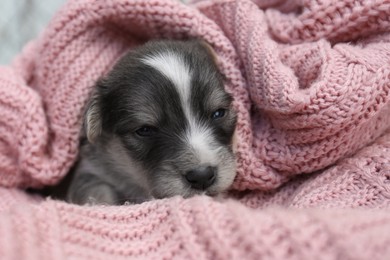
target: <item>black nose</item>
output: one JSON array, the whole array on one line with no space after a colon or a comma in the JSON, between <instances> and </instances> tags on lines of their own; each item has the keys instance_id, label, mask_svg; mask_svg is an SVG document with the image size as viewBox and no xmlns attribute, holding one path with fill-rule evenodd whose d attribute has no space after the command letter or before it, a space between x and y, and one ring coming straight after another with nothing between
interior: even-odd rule
<instances>
[{"instance_id":1,"label":"black nose","mask_svg":"<svg viewBox=\"0 0 390 260\"><path fill-rule=\"evenodd\" d=\"M208 166L200 166L187 172L185 176L186 179L190 184L192 188L197 189L203 190L207 188L212 185L215 181L216 177L216 167Z\"/></svg>"}]
</instances>

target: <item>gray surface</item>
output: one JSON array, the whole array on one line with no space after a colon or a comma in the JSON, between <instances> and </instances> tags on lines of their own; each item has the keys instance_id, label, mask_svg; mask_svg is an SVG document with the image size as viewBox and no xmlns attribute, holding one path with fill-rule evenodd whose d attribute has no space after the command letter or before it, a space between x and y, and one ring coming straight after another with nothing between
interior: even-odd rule
<instances>
[{"instance_id":1,"label":"gray surface","mask_svg":"<svg viewBox=\"0 0 390 260\"><path fill-rule=\"evenodd\" d=\"M29 40L36 38L50 20L54 14L67 0L0 0L0 64L6 64L10 63L12 59L23 47ZM188 0L181 0L184 2L188 2Z\"/></svg>"},{"instance_id":2,"label":"gray surface","mask_svg":"<svg viewBox=\"0 0 390 260\"><path fill-rule=\"evenodd\" d=\"M66 0L1 0L0 7L0 64L8 64L17 53L22 49L26 42L36 37L42 30L55 12Z\"/></svg>"}]
</instances>

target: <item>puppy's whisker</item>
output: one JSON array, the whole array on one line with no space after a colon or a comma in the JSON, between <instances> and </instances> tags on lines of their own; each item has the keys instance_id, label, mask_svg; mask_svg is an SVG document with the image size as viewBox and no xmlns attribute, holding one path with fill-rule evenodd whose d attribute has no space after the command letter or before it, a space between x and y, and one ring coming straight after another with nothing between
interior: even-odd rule
<instances>
[{"instance_id":1,"label":"puppy's whisker","mask_svg":"<svg viewBox=\"0 0 390 260\"><path fill-rule=\"evenodd\" d=\"M190 196L191 194L191 187L189 186L184 193L184 196L183 197L185 198Z\"/></svg>"}]
</instances>

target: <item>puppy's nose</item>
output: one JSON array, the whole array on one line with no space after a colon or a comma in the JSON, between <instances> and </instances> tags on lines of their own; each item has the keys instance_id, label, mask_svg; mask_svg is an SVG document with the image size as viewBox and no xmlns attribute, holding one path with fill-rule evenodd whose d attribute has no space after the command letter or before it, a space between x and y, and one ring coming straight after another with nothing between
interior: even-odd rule
<instances>
[{"instance_id":1,"label":"puppy's nose","mask_svg":"<svg viewBox=\"0 0 390 260\"><path fill-rule=\"evenodd\" d=\"M203 190L207 188L212 185L215 181L216 177L216 167L208 166L200 166L187 172L185 176L186 180L190 183L191 187L195 189Z\"/></svg>"}]
</instances>

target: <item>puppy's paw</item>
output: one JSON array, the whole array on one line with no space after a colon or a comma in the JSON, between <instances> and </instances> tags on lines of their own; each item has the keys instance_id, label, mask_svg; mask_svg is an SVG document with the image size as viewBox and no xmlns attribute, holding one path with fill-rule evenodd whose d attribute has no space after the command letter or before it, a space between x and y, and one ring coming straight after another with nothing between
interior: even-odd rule
<instances>
[{"instance_id":1,"label":"puppy's paw","mask_svg":"<svg viewBox=\"0 0 390 260\"><path fill-rule=\"evenodd\" d=\"M113 205L118 204L119 199L117 194L115 190L110 186L106 184L100 184L90 188L83 197L84 199L85 197L85 203L81 203L83 204L92 205Z\"/></svg>"},{"instance_id":2,"label":"puppy's paw","mask_svg":"<svg viewBox=\"0 0 390 260\"><path fill-rule=\"evenodd\" d=\"M71 203L82 205L88 204L89 205L115 205L119 203L119 197L117 192L114 187L107 183L103 181L95 175L83 173L79 173L81 174L76 175L69 188L67 196L67 201Z\"/></svg>"}]
</instances>

